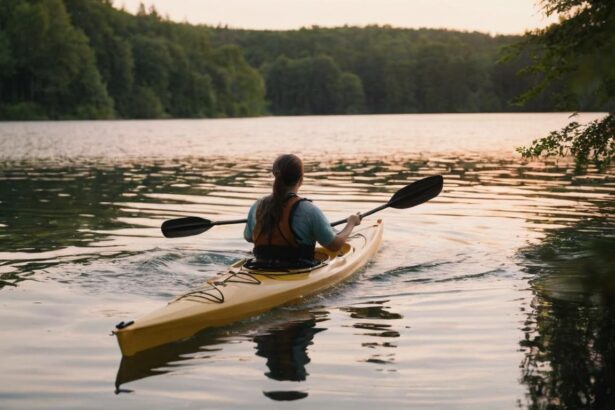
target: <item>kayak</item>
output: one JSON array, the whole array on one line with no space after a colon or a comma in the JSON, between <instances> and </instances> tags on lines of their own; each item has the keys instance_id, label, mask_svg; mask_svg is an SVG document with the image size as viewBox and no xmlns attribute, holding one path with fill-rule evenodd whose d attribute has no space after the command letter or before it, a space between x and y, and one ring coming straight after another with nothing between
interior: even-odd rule
<instances>
[{"instance_id":1,"label":"kayak","mask_svg":"<svg viewBox=\"0 0 615 410\"><path fill-rule=\"evenodd\" d=\"M343 281L365 265L378 250L382 239L383 222L379 220L370 224L363 222L362 226L355 230L340 251L332 252L320 247L316 247L315 258L319 262L315 267L297 269L277 270L250 267L249 259L243 259L233 264L224 272L208 280L202 285L176 298L163 307L134 321L119 323L113 332L116 336L123 356L131 356L142 351L171 342L187 338L206 328L223 326L318 293Z\"/></svg>"}]
</instances>

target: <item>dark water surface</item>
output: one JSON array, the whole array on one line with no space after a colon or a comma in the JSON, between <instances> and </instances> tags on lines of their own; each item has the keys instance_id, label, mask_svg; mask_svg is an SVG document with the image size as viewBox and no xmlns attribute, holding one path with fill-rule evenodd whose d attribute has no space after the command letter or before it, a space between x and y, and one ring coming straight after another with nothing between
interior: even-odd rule
<instances>
[{"instance_id":1,"label":"dark water surface","mask_svg":"<svg viewBox=\"0 0 615 410\"><path fill-rule=\"evenodd\" d=\"M564 114L520 115L446 115L272 118L247 120L0 123L0 408L253 408L277 406L356 408L514 408L518 407L611 408L615 403L615 325L613 223L615 180L613 173L576 175L568 160L525 162L517 158L513 149L568 121ZM159 307L248 254L250 246L243 241L241 225L219 226L199 236L171 240L162 238L159 228L163 220L182 215L198 215L214 220L242 218L253 201L270 190L269 164L278 153L292 150L304 156L307 173L302 193L319 205L332 220L375 207L411 181L433 174L445 175L445 189L439 197L412 210L386 210L376 215L386 221L383 245L375 259L349 281L317 297L222 328L207 330L189 339L123 359L110 331L118 321L134 318Z\"/></svg>"}]
</instances>

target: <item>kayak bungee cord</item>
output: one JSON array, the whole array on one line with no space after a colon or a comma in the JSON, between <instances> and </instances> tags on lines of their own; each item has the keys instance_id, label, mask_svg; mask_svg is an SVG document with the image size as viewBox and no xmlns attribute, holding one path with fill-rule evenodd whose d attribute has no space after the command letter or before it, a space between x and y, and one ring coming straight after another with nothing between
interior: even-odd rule
<instances>
[{"instance_id":1,"label":"kayak bungee cord","mask_svg":"<svg viewBox=\"0 0 615 410\"><path fill-rule=\"evenodd\" d=\"M224 274L228 276L223 280L212 280L207 282L201 287L178 297L170 302L170 304L178 301L184 299L202 303L206 302L223 303L225 302L224 294L219 287L223 287L230 283L257 285L263 284L255 275L259 275L271 279L275 279L275 277L301 274L308 273L313 270L327 265L327 261L324 261L313 267L302 269L286 269L278 271L274 273L269 270L259 273L257 269L251 272L241 271L236 271L230 270Z\"/></svg>"},{"instance_id":2,"label":"kayak bungee cord","mask_svg":"<svg viewBox=\"0 0 615 410\"><path fill-rule=\"evenodd\" d=\"M189 300L202 303L206 302L223 303L225 302L224 293L219 288L219 286L226 286L227 283L233 283L259 285L263 283L248 272L236 272L230 271L225 279L221 281L214 281L208 282L200 288L194 290L178 297L170 302L169 305L183 299ZM237 279L241 277L245 279Z\"/></svg>"}]
</instances>

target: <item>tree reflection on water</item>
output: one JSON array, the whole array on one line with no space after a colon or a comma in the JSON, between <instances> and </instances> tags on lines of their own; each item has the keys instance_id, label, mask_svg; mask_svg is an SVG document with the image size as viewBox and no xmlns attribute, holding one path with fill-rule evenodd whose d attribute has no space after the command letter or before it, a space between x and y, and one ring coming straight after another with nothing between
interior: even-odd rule
<instances>
[{"instance_id":1,"label":"tree reflection on water","mask_svg":"<svg viewBox=\"0 0 615 410\"><path fill-rule=\"evenodd\" d=\"M531 282L534 295L524 328L525 338L520 343L524 355L521 382L527 385L527 404L529 408L615 409L615 251L615 239L607 237L613 233L613 222L606 218L601 220L593 220L573 227L550 232L541 244L522 250L523 256L529 261L527 271L537 276Z\"/></svg>"}]
</instances>

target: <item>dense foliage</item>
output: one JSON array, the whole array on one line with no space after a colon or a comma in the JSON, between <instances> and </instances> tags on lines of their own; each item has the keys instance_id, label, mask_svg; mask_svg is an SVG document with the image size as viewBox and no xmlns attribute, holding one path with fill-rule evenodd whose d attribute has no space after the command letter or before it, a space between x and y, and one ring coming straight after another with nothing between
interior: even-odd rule
<instances>
[{"instance_id":1,"label":"dense foliage","mask_svg":"<svg viewBox=\"0 0 615 410\"><path fill-rule=\"evenodd\" d=\"M515 73L530 62L528 52L518 60L498 65L499 50L518 41L518 37L438 30L416 30L374 26L329 28L314 27L290 31L235 30L169 22L154 9L146 10L142 6L136 16L115 8L110 0L0 0L0 119L219 117L260 115L266 112L284 115L370 113L543 111L577 108L569 104L556 104L549 93L533 100L522 109L509 103L514 97L537 85L535 77L518 78ZM600 104L592 97L583 100L582 109L600 109ZM562 83L550 84L554 91L563 91Z\"/></svg>"},{"instance_id":2,"label":"dense foliage","mask_svg":"<svg viewBox=\"0 0 615 410\"><path fill-rule=\"evenodd\" d=\"M113 8L110 1L84 0L0 0L0 118L8 119L63 118L107 118L116 116L127 118L241 116L262 114L264 107L264 84L261 76L245 62L241 49L232 46L213 48L209 42L207 29L166 21L152 8L148 13L142 7L137 17Z\"/></svg>"},{"instance_id":3,"label":"dense foliage","mask_svg":"<svg viewBox=\"0 0 615 410\"><path fill-rule=\"evenodd\" d=\"M534 141L530 147L522 147L517 150L526 158L544 156L571 156L575 158L578 172L584 170L590 162L597 166L601 170L607 170L615 155L615 115L611 114L602 119L593 121L588 124L583 124L573 121L561 130L553 131L547 136Z\"/></svg>"},{"instance_id":4,"label":"dense foliage","mask_svg":"<svg viewBox=\"0 0 615 410\"><path fill-rule=\"evenodd\" d=\"M611 113L607 117L584 126L574 122L561 130L552 132L548 137L534 141L531 147L518 149L526 157L545 155L573 155L581 168L591 161L602 169L606 169L615 157L615 52L615 3L611 0L542 0L541 4L546 14L560 13L560 22L541 30L537 30L529 34L524 41L514 48L519 53L522 49L531 56L533 63L527 68L527 72L541 74L541 79L522 96L521 101L528 101L538 95L556 81L566 85L560 96L577 110L583 109L585 100L594 100Z\"/></svg>"},{"instance_id":5,"label":"dense foliage","mask_svg":"<svg viewBox=\"0 0 615 410\"><path fill-rule=\"evenodd\" d=\"M265 78L270 112L277 114L339 113L350 112L389 113L438 112L487 112L518 111L522 109L510 103L513 99L535 83L532 77L519 78L516 73L530 62L526 59L498 64L501 48L512 44L520 38L513 36L490 36L486 34L424 29L417 30L375 26L361 27L324 28L314 27L291 31L267 31L214 28L210 34L213 45L234 44L244 49L247 61L262 72ZM522 108L527 111L550 111L558 107L549 95L544 95ZM315 89L336 90L337 98L317 95ZM598 107L593 101L588 100L586 106Z\"/></svg>"}]
</instances>

